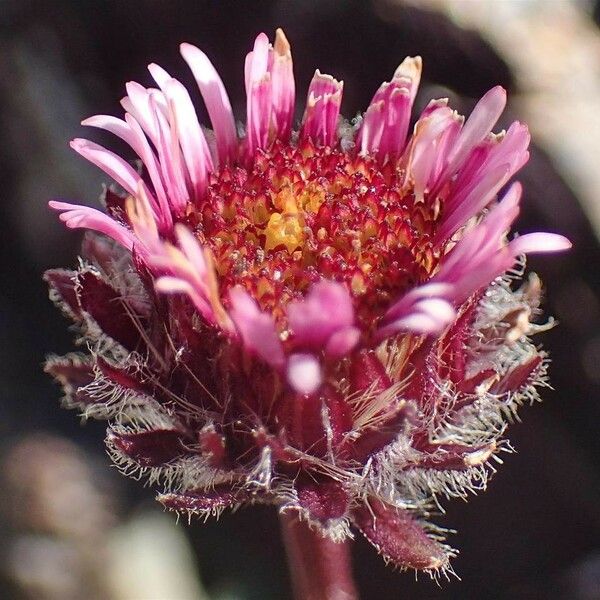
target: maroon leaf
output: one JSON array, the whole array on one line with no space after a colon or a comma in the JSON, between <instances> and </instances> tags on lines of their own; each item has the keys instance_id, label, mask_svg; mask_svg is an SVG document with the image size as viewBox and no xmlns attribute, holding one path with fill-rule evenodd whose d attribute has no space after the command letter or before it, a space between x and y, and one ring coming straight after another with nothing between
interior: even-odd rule
<instances>
[{"instance_id":1,"label":"maroon leaf","mask_svg":"<svg viewBox=\"0 0 600 600\"><path fill-rule=\"evenodd\" d=\"M137 327L131 315L131 308L127 309L127 301L110 285L97 274L91 271L84 271L78 275L77 290L81 307L94 319L103 332L129 350L139 350L144 344Z\"/></svg>"},{"instance_id":2,"label":"maroon leaf","mask_svg":"<svg viewBox=\"0 0 600 600\"><path fill-rule=\"evenodd\" d=\"M61 269L49 269L44 274L44 280L48 283L50 290L50 299L65 313L70 317L77 321L81 319L81 314L76 292L75 288L77 276L77 272L71 270Z\"/></svg>"},{"instance_id":3,"label":"maroon leaf","mask_svg":"<svg viewBox=\"0 0 600 600\"><path fill-rule=\"evenodd\" d=\"M117 368L99 357L96 362L99 369L104 376L119 386L145 393L151 393L152 389L150 385L146 384L140 380L140 374L132 368Z\"/></svg>"},{"instance_id":4,"label":"maroon leaf","mask_svg":"<svg viewBox=\"0 0 600 600\"><path fill-rule=\"evenodd\" d=\"M323 393L328 412L329 426L331 427L332 443L336 448L344 438L344 434L352 429L353 422L351 409L348 403L341 394L336 391L333 387L328 385L323 388Z\"/></svg>"},{"instance_id":5,"label":"maroon leaf","mask_svg":"<svg viewBox=\"0 0 600 600\"><path fill-rule=\"evenodd\" d=\"M65 400L68 405L76 405L82 408L96 402L94 399L90 398L83 388L93 381L95 377L92 366L87 359L75 354L69 354L62 357L51 357L47 359L44 369L48 373L53 376L62 387L65 396Z\"/></svg>"},{"instance_id":6,"label":"maroon leaf","mask_svg":"<svg viewBox=\"0 0 600 600\"><path fill-rule=\"evenodd\" d=\"M107 213L116 220L122 223L129 223L129 222L125 208L125 204L126 196L121 196L108 186L104 191L101 201L105 205Z\"/></svg>"},{"instance_id":7,"label":"maroon leaf","mask_svg":"<svg viewBox=\"0 0 600 600\"><path fill-rule=\"evenodd\" d=\"M535 355L512 369L490 388L491 393L500 395L509 392L513 392L517 391L525 386L535 377L535 373L542 363L544 359L539 355Z\"/></svg>"},{"instance_id":8,"label":"maroon leaf","mask_svg":"<svg viewBox=\"0 0 600 600\"><path fill-rule=\"evenodd\" d=\"M361 350L352 357L350 368L350 386L352 392L360 392L372 387L376 381L375 391L382 391L390 387L391 383L380 360L372 350Z\"/></svg>"},{"instance_id":9,"label":"maroon leaf","mask_svg":"<svg viewBox=\"0 0 600 600\"><path fill-rule=\"evenodd\" d=\"M408 469L415 467L438 470L464 470L484 464L490 457L496 449L496 442L477 446L469 446L458 444L431 444L424 447L418 447L419 450L424 453L422 457L408 465Z\"/></svg>"},{"instance_id":10,"label":"maroon leaf","mask_svg":"<svg viewBox=\"0 0 600 600\"><path fill-rule=\"evenodd\" d=\"M214 487L209 490L191 490L179 493L158 494L157 500L169 510L176 511L217 514L226 508L233 507L245 502L256 500L257 496L251 494L240 490L235 490L230 486L223 485Z\"/></svg>"},{"instance_id":11,"label":"maroon leaf","mask_svg":"<svg viewBox=\"0 0 600 600\"><path fill-rule=\"evenodd\" d=\"M114 240L96 232L87 231L83 239L80 254L86 261L95 265L105 273L109 275L117 271L116 265L122 264L123 257L128 252Z\"/></svg>"},{"instance_id":12,"label":"maroon leaf","mask_svg":"<svg viewBox=\"0 0 600 600\"><path fill-rule=\"evenodd\" d=\"M496 371L493 369L485 369L468 379L464 379L458 382L457 385L458 390L464 394L474 394L476 390L477 386L490 379L496 375ZM471 401L462 403L461 405L470 404L477 398L473 398Z\"/></svg>"},{"instance_id":13,"label":"maroon leaf","mask_svg":"<svg viewBox=\"0 0 600 600\"><path fill-rule=\"evenodd\" d=\"M181 432L174 430L158 429L137 433L119 433L109 430L107 436L107 443L116 448L121 452L143 467L153 467L163 465L186 453Z\"/></svg>"},{"instance_id":14,"label":"maroon leaf","mask_svg":"<svg viewBox=\"0 0 600 600\"><path fill-rule=\"evenodd\" d=\"M385 559L402 568L412 568L418 570L435 570L447 568L450 550L444 545L428 536L423 525L406 510L395 508L370 497L368 506L364 505L354 511L354 523Z\"/></svg>"},{"instance_id":15,"label":"maroon leaf","mask_svg":"<svg viewBox=\"0 0 600 600\"><path fill-rule=\"evenodd\" d=\"M210 464L216 468L222 468L226 466L227 461L225 436L217 432L212 424L202 429L198 434L199 441L201 450L203 455L207 456Z\"/></svg>"},{"instance_id":16,"label":"maroon leaf","mask_svg":"<svg viewBox=\"0 0 600 600\"><path fill-rule=\"evenodd\" d=\"M304 483L297 485L297 492L300 506L309 512L310 516L314 519L325 523L329 520L343 517L346 513L349 506L350 498L347 492L339 482L329 481L312 482Z\"/></svg>"}]
</instances>

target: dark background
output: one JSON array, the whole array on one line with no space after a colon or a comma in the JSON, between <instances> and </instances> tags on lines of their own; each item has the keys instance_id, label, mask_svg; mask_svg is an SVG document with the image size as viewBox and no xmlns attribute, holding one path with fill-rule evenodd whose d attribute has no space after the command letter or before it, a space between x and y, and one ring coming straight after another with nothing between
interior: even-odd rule
<instances>
[{"instance_id":1,"label":"dark background","mask_svg":"<svg viewBox=\"0 0 600 600\"><path fill-rule=\"evenodd\" d=\"M476 32L461 30L442 14L399 4L386 10L365 1L277 1L245 2L184 0L0 1L0 265L0 435L5 453L29 432L53 432L78 443L112 482L123 520L151 497L153 491L118 477L110 470L103 444L104 424L90 422L82 429L75 414L58 408L59 391L41 371L45 354L73 349L66 323L48 301L41 274L48 267L73 265L81 236L63 229L45 207L47 199L58 197L94 204L104 177L69 150L68 139L84 134L78 121L94 113L121 114L118 103L130 78L149 83L145 65L155 61L191 86L190 77L178 53L179 41L193 42L208 53L225 82L238 117L244 117L243 60L257 33L282 26L291 42L300 106L315 67L345 81L343 113L349 117L364 109L381 81L388 80L403 56L421 54L426 68L420 102L437 95L451 95L453 105L464 113L491 86L502 83L515 96L519 91L507 64ZM600 351L599 254L596 236L577 201L542 148L534 146L531 160L520 176L526 191L524 207L517 229L559 231L574 241L574 250L564 256L531 260L529 266L541 275L548 288L547 313L557 316L561 326L539 337L554 359L550 374L555 391L546 390L543 404L525 408L508 434L518 453L509 455L487 492L464 502L445 502L448 512L437 521L458 531L449 541L461 551L453 566L463 581L435 582L386 567L369 545L358 539L354 549L356 577L365 599L419 598L452 599L600 598L600 437L597 430L600 419ZM228 586L240 598L289 598L289 583L274 510L252 507L215 523L184 525L209 594ZM0 594L8 598L45 597L22 591L4 566ZM1 528L13 536L15 526L6 518ZM508 109L504 124L517 116ZM0 491L10 503L11 489Z\"/></svg>"}]
</instances>

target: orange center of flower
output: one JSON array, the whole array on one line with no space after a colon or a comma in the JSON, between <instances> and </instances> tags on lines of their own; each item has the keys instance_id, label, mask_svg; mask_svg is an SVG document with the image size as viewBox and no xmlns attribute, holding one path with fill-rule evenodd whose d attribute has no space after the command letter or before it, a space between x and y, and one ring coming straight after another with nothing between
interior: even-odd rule
<instances>
[{"instance_id":1,"label":"orange center of flower","mask_svg":"<svg viewBox=\"0 0 600 600\"><path fill-rule=\"evenodd\" d=\"M398 294L429 277L437 262L430 242L437 216L435 209L415 200L412 190L404 182L404 173L391 164L381 168L372 158L352 156L336 149L317 147L308 142L295 147L277 142L269 151L258 155L250 170L227 166L213 177L205 203L189 212L188 223L194 230L200 242L213 252L222 297L234 285L241 284L257 299L262 308L281 318L286 302L304 295L312 283L324 278L344 282L351 291L359 317L368 323Z\"/></svg>"}]
</instances>

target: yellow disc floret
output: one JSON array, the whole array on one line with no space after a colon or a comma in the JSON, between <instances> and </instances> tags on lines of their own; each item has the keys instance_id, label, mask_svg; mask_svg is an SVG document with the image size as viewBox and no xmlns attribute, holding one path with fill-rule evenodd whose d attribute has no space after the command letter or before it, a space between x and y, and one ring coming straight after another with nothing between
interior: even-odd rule
<instances>
[{"instance_id":1,"label":"yellow disc floret","mask_svg":"<svg viewBox=\"0 0 600 600\"><path fill-rule=\"evenodd\" d=\"M289 188L285 188L279 192L274 200L274 205L282 209L281 213L275 212L271 215L265 229L266 240L265 243L265 250L268 251L273 249L280 245L284 245L290 253L299 248L302 248L304 240L303 223L303 216L299 210L293 193Z\"/></svg>"}]
</instances>

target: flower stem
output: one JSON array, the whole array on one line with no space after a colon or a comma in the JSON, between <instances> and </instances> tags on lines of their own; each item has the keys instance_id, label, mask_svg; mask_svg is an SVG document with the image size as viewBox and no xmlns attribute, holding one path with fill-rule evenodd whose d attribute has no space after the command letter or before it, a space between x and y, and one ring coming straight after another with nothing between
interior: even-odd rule
<instances>
[{"instance_id":1,"label":"flower stem","mask_svg":"<svg viewBox=\"0 0 600 600\"><path fill-rule=\"evenodd\" d=\"M353 580L349 541L336 543L310 528L293 513L280 513L280 519L294 591L294 600L358 600L358 594Z\"/></svg>"}]
</instances>

